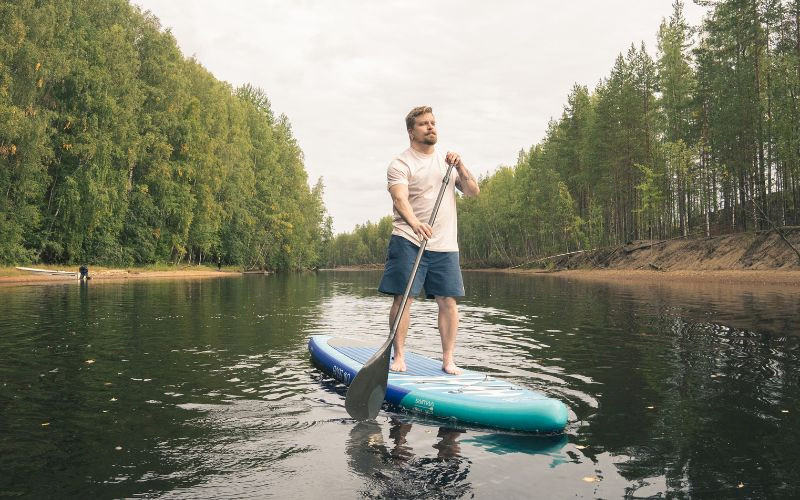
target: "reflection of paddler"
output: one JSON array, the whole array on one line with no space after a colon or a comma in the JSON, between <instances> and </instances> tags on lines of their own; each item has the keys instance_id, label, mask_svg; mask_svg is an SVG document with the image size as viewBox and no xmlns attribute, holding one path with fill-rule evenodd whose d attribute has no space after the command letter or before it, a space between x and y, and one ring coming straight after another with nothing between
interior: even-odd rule
<instances>
[{"instance_id":1,"label":"reflection of paddler","mask_svg":"<svg viewBox=\"0 0 800 500\"><path fill-rule=\"evenodd\" d=\"M400 460L407 460L413 457L412 448L407 445L406 437L412 426L412 424L402 422L396 419L392 418L392 426L389 433L390 439L394 440L394 446L391 452L393 457Z\"/></svg>"},{"instance_id":2,"label":"reflection of paddler","mask_svg":"<svg viewBox=\"0 0 800 500\"><path fill-rule=\"evenodd\" d=\"M365 493L372 497L402 498L427 496L433 484L447 496L458 497L469 495L472 486L467 482L470 462L460 457L458 438L463 431L444 428L440 428L437 437L437 442L431 446L439 452L434 457L416 457L408 444L407 437L413 425L393 418L389 434L393 447L384 442L380 425L374 421L363 421L356 424L351 431L346 446L350 468L365 480Z\"/></svg>"},{"instance_id":3,"label":"reflection of paddler","mask_svg":"<svg viewBox=\"0 0 800 500\"><path fill-rule=\"evenodd\" d=\"M440 427L437 437L441 438L440 441L433 445L433 448L438 449L438 458L446 459L456 457L460 457L461 450L458 438L465 431L451 428Z\"/></svg>"},{"instance_id":4,"label":"reflection of paddler","mask_svg":"<svg viewBox=\"0 0 800 500\"><path fill-rule=\"evenodd\" d=\"M440 440L431 446L438 451L437 458L447 459L460 456L461 449L458 438L464 431L440 426L437 436ZM407 443L406 436L412 427L411 423L403 422L396 419L392 418L392 425L389 435L394 442L394 446L391 453L394 458L407 460L413 457L412 449Z\"/></svg>"}]
</instances>

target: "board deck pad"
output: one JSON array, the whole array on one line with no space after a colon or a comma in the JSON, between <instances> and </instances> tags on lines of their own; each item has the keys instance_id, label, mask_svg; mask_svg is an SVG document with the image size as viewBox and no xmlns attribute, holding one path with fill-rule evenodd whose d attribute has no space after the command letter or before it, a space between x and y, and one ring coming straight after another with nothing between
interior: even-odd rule
<instances>
[{"instance_id":1,"label":"board deck pad","mask_svg":"<svg viewBox=\"0 0 800 500\"><path fill-rule=\"evenodd\" d=\"M389 372L386 401L413 411L430 415L493 427L547 433L562 432L566 424L568 412L564 404L539 392L530 390L477 371L465 370L459 375L446 374L441 368L441 362L412 352L406 352L407 372ZM360 369L379 347L352 339L315 335L309 341L309 348L314 362L335 378L348 385Z\"/></svg>"},{"instance_id":2,"label":"board deck pad","mask_svg":"<svg viewBox=\"0 0 800 500\"><path fill-rule=\"evenodd\" d=\"M446 377L447 375L442 370L442 365L441 361L434 360L411 352L407 352L406 357L407 372L390 372L390 375L405 376L426 376L430 377L441 376ZM378 347L358 347L332 346L338 351L344 355L350 357L361 364L365 364L370 357L375 353Z\"/></svg>"}]
</instances>

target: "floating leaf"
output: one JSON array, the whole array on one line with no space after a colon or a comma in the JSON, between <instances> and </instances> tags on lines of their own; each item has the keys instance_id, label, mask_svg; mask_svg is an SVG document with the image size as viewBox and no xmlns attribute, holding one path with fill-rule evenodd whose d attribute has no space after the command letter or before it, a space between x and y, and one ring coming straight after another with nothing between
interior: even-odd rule
<instances>
[{"instance_id":1,"label":"floating leaf","mask_svg":"<svg viewBox=\"0 0 800 500\"><path fill-rule=\"evenodd\" d=\"M115 449L117 451L121 451L123 448L120 446L116 446Z\"/></svg>"},{"instance_id":2,"label":"floating leaf","mask_svg":"<svg viewBox=\"0 0 800 500\"><path fill-rule=\"evenodd\" d=\"M575 448L581 450L587 448L587 446L583 445L576 445Z\"/></svg>"},{"instance_id":3,"label":"floating leaf","mask_svg":"<svg viewBox=\"0 0 800 500\"><path fill-rule=\"evenodd\" d=\"M114 402L118 400L116 397L113 397L109 400L112 402Z\"/></svg>"},{"instance_id":4,"label":"floating leaf","mask_svg":"<svg viewBox=\"0 0 800 500\"><path fill-rule=\"evenodd\" d=\"M89 359L85 361L85 365L86 364L90 365L95 363L95 360L93 359Z\"/></svg>"},{"instance_id":5,"label":"floating leaf","mask_svg":"<svg viewBox=\"0 0 800 500\"><path fill-rule=\"evenodd\" d=\"M593 476L587 476L582 478L584 482L588 482L590 483L598 481L598 478Z\"/></svg>"},{"instance_id":6,"label":"floating leaf","mask_svg":"<svg viewBox=\"0 0 800 500\"><path fill-rule=\"evenodd\" d=\"M44 422L40 425L43 427L46 427L50 425L50 422Z\"/></svg>"}]
</instances>

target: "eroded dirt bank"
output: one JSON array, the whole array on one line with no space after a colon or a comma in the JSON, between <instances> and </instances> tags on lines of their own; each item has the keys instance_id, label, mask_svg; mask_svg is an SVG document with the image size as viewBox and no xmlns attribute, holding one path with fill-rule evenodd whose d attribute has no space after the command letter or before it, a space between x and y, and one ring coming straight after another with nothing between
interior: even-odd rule
<instances>
[{"instance_id":1,"label":"eroded dirt bank","mask_svg":"<svg viewBox=\"0 0 800 500\"><path fill-rule=\"evenodd\" d=\"M587 280L629 282L724 283L742 285L765 285L800 286L800 259L794 249L800 249L800 228L787 228L783 230L785 240L777 231L767 231L719 236L708 238L634 241L624 245L571 254L538 261L533 263L546 268L533 268L497 269L504 272L527 274L545 273L556 276Z\"/></svg>"},{"instance_id":2,"label":"eroded dirt bank","mask_svg":"<svg viewBox=\"0 0 800 500\"><path fill-rule=\"evenodd\" d=\"M788 228L783 230L785 241L777 231L767 231L726 235L707 238L634 241L617 247L599 249L552 259L555 269L589 269L646 270L669 271L674 270L695 271L744 270L800 270L800 257L793 249L800 249L800 228Z\"/></svg>"}]
</instances>

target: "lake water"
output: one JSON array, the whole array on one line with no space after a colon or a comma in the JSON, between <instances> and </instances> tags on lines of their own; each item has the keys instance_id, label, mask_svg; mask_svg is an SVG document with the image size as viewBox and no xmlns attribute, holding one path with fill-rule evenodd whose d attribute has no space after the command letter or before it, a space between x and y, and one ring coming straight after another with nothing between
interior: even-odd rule
<instances>
[{"instance_id":1,"label":"lake water","mask_svg":"<svg viewBox=\"0 0 800 500\"><path fill-rule=\"evenodd\" d=\"M327 498L538 498L650 496L737 497L800 497L800 293L793 289L681 284L622 285L571 281L559 277L464 273L468 296L460 302L461 324L457 358L462 367L481 370L563 400L571 410L567 432L558 436L527 435L453 424L384 407L376 422L354 423L344 410L345 388L311 365L306 345L310 335L323 333L382 341L387 333L389 300L375 290L381 272L324 272L283 276L252 276L221 279L74 283L0 287L0 497ZM433 300L414 303L409 349L436 357L440 351Z\"/></svg>"}]
</instances>

